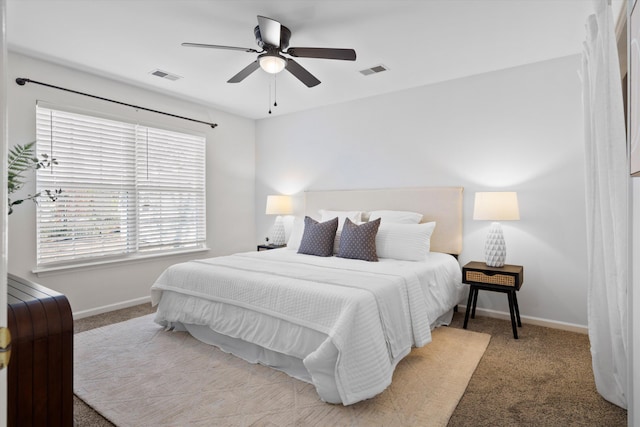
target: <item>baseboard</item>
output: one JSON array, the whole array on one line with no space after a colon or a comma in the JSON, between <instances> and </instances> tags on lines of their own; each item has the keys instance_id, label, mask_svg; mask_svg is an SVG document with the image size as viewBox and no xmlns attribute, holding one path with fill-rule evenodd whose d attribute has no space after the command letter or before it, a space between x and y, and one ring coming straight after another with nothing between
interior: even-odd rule
<instances>
[{"instance_id":1,"label":"baseboard","mask_svg":"<svg viewBox=\"0 0 640 427\"><path fill-rule=\"evenodd\" d=\"M521 320L523 324L528 324L573 332L588 334L588 327L586 326L551 320L521 315ZM510 313L476 307L476 315L482 315L488 317L501 319L510 321ZM466 312L466 305L459 305L459 312L464 313Z\"/></svg>"},{"instance_id":2,"label":"baseboard","mask_svg":"<svg viewBox=\"0 0 640 427\"><path fill-rule=\"evenodd\" d=\"M126 308L145 303L150 303L151 297L149 296L144 297L108 305L86 310L75 312L74 311L73 316L74 320L92 316L104 313Z\"/></svg>"}]
</instances>

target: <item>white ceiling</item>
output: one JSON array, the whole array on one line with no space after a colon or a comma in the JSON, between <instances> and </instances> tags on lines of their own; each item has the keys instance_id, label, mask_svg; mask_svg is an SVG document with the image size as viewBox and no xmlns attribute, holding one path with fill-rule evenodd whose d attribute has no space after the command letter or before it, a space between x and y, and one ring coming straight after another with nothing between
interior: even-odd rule
<instances>
[{"instance_id":1,"label":"white ceiling","mask_svg":"<svg viewBox=\"0 0 640 427\"><path fill-rule=\"evenodd\" d=\"M594 11L592 0L321 0L317 1L283 0L274 1L186 0L7 0L7 37L9 49L194 101L254 119L268 117L270 76L260 69L237 85L225 82L256 58L256 53L181 47L182 41L256 48L253 32L259 14L279 21L292 31L290 46L309 47L354 48L358 54L356 62L302 58L296 59L323 83L309 89L286 71L277 75L277 107L271 109L274 116L283 114L559 57L582 52L585 18ZM156 68L184 77L174 82L150 75ZM390 71L364 77L359 71L383 63ZM614 14L620 9L624 0L614 0Z\"/></svg>"}]
</instances>

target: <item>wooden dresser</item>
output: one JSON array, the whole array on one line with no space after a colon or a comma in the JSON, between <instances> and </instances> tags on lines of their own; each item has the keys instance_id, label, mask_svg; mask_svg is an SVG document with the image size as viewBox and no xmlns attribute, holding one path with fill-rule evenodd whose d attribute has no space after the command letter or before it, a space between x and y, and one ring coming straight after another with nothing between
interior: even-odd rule
<instances>
[{"instance_id":1,"label":"wooden dresser","mask_svg":"<svg viewBox=\"0 0 640 427\"><path fill-rule=\"evenodd\" d=\"M8 274L8 326L12 337L10 362L8 368L8 399L7 416L8 426L69 426L73 426L73 321L71 308L67 299L64 295L37 284Z\"/></svg>"}]
</instances>

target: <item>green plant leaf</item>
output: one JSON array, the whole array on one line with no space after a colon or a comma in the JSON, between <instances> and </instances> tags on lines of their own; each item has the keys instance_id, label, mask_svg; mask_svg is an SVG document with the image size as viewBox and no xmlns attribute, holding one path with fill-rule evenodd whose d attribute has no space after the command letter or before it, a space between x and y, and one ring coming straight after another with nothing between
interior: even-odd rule
<instances>
[{"instance_id":1,"label":"green plant leaf","mask_svg":"<svg viewBox=\"0 0 640 427\"><path fill-rule=\"evenodd\" d=\"M9 149L8 156L8 192L10 194L20 189L25 183L23 174L29 170L34 168L38 160L33 158L34 146L35 142L31 142L24 145L17 144Z\"/></svg>"},{"instance_id":2,"label":"green plant leaf","mask_svg":"<svg viewBox=\"0 0 640 427\"><path fill-rule=\"evenodd\" d=\"M41 160L35 155L34 150L35 141L23 145L17 144L10 148L8 152L8 165L7 169L8 185L8 193L9 195L22 188L25 183L25 173L31 170L46 168L58 163L55 158L51 158L44 152ZM13 213L13 206L21 204L26 200L31 200L37 204L41 193L39 192L23 199L15 200L8 199L8 214ZM50 200L55 202L62 192L61 188L56 190L45 190L47 196Z\"/></svg>"}]
</instances>

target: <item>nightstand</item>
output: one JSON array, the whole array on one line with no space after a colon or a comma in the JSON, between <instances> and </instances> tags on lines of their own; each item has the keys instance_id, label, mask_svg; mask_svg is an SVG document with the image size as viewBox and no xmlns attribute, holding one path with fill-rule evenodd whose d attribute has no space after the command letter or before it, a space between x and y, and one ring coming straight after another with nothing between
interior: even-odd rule
<instances>
[{"instance_id":1,"label":"nightstand","mask_svg":"<svg viewBox=\"0 0 640 427\"><path fill-rule=\"evenodd\" d=\"M257 251L268 250L282 248L286 247L286 244L281 245L267 244L259 244L261 245L257 245Z\"/></svg>"},{"instance_id":2,"label":"nightstand","mask_svg":"<svg viewBox=\"0 0 640 427\"><path fill-rule=\"evenodd\" d=\"M470 289L463 328L466 330L470 313L471 311L471 318L475 318L475 314L478 294L478 290L483 290L507 293L509 303L510 315L514 339L518 339L516 320L518 328L522 326L520 316L516 293L522 285L523 281L523 267L516 265L505 265L502 267L491 267L482 262L477 262L473 261L465 265L462 271L463 283L470 285Z\"/></svg>"}]
</instances>

